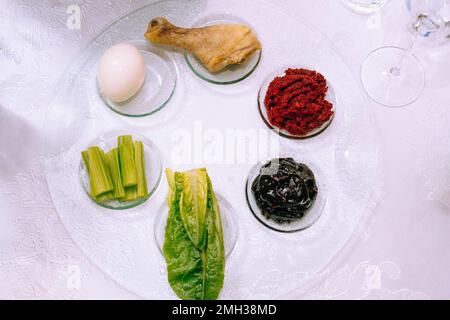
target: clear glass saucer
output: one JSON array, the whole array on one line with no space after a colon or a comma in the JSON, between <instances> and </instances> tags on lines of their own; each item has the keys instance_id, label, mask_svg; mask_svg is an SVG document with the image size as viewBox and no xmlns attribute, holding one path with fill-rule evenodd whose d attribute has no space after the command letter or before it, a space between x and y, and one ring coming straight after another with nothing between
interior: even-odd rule
<instances>
[{"instance_id":1,"label":"clear glass saucer","mask_svg":"<svg viewBox=\"0 0 450 320\"><path fill-rule=\"evenodd\" d=\"M319 169L318 169L308 161L299 161L295 159L298 162L307 165L312 171L315 178L318 191L316 199L315 199L312 207L307 211L303 217L295 221L287 223L278 223L265 217L262 213L256 202L252 189L252 185L259 174L261 169L270 159L263 162L259 162L254 166L252 168L249 173L246 184L246 195L247 203L251 212L258 221L266 227L277 232L288 233L293 233L305 230L312 226L321 216L327 202L327 190L326 185L324 182L324 177ZM289 158L293 156L285 156Z\"/></svg>"},{"instance_id":2,"label":"clear glass saucer","mask_svg":"<svg viewBox=\"0 0 450 320\"><path fill-rule=\"evenodd\" d=\"M227 258L231 255L236 245L239 231L239 227L236 221L235 217L236 213L234 209L228 201L220 195L216 193L216 196L218 200L221 213L221 218L223 233L225 250L225 254ZM162 255L163 253L163 247L165 236L165 229L167 221L169 210L167 203L165 201L158 211L155 219L154 228L154 232L156 243Z\"/></svg>"},{"instance_id":3,"label":"clear glass saucer","mask_svg":"<svg viewBox=\"0 0 450 320\"><path fill-rule=\"evenodd\" d=\"M142 141L144 148L145 165L148 191L149 192L147 197L133 201L127 202L121 202L117 200L112 200L104 202L101 202L92 197L90 193L90 184L89 175L80 153L80 158L79 172L81 184L85 192L93 202L105 208L115 210L124 210L136 207L146 202L156 191L161 182L162 174L162 163L159 151L155 145L149 139L137 134L118 131L106 133L92 141L86 149L91 146L99 146L105 153L117 147L117 137L121 135L131 134L134 141Z\"/></svg>"},{"instance_id":4,"label":"clear glass saucer","mask_svg":"<svg viewBox=\"0 0 450 320\"><path fill-rule=\"evenodd\" d=\"M146 41L129 41L129 43L137 47L144 57L146 72L145 80L142 86L134 96L123 102L115 102L102 95L99 89L98 91L102 99L109 108L118 114L130 117L144 117L155 113L160 110L169 102L175 91L177 80L176 64L170 55L165 51L154 46L150 43Z\"/></svg>"},{"instance_id":5,"label":"clear glass saucer","mask_svg":"<svg viewBox=\"0 0 450 320\"><path fill-rule=\"evenodd\" d=\"M333 104L332 110L334 113L330 119L318 128L309 132L308 134L300 136L298 135L294 135L285 130L279 128L271 124L268 117L267 110L264 103L265 98L268 88L270 84L274 78L279 76L283 76L286 70L290 68L300 68L309 69L309 68L298 66L293 67L287 67L281 68L276 71L268 76L264 81L258 93L258 107L259 113L264 122L269 128L277 133L281 136L285 138L294 139L298 139L298 140L310 138L318 135L327 129L330 125L334 119L338 102L334 88L331 83L327 80L328 91L326 96L326 100Z\"/></svg>"},{"instance_id":6,"label":"clear glass saucer","mask_svg":"<svg viewBox=\"0 0 450 320\"><path fill-rule=\"evenodd\" d=\"M237 83L249 77L257 67L262 57L262 50L259 50L246 60L239 64L228 66L223 70L216 73L212 73L206 68L203 65L195 56L189 53L184 54L186 61L190 69L199 77L204 80L214 84L225 85ZM247 22L240 18L226 14L213 14L198 20L192 27L201 27L219 24L242 24L252 27ZM256 31L252 28L254 32Z\"/></svg>"}]
</instances>

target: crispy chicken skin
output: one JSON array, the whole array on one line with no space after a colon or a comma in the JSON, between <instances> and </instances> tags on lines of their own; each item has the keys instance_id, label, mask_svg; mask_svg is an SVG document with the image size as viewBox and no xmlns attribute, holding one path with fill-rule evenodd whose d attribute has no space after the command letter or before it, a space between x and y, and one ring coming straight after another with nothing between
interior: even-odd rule
<instances>
[{"instance_id":1,"label":"crispy chicken skin","mask_svg":"<svg viewBox=\"0 0 450 320\"><path fill-rule=\"evenodd\" d=\"M214 72L220 71L229 65L240 63L257 51L261 49L261 45L256 36L250 28L246 26L237 24L227 24L215 25L199 28L184 28L178 27L170 23L167 19L159 17L154 19L149 23L148 28L145 34L146 39L154 43L168 45L187 50L197 57L209 71Z\"/></svg>"}]
</instances>

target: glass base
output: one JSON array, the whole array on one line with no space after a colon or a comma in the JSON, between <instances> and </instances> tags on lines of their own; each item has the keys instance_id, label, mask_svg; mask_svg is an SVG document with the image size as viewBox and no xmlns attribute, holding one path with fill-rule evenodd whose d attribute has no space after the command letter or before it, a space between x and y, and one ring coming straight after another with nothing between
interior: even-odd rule
<instances>
[{"instance_id":1,"label":"glass base","mask_svg":"<svg viewBox=\"0 0 450 320\"><path fill-rule=\"evenodd\" d=\"M409 105L418 99L422 93L425 86L425 75L423 67L418 59L411 53L404 49L396 47L383 47L374 51L367 57L362 66L361 73L361 80L364 88L369 96L375 101L385 106L392 107L401 107Z\"/></svg>"}]
</instances>

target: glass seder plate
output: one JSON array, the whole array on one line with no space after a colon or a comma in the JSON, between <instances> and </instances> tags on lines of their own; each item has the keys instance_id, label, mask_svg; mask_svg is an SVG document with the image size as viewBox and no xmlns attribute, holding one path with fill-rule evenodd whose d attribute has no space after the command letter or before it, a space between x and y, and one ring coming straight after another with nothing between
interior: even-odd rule
<instances>
[{"instance_id":1,"label":"glass seder plate","mask_svg":"<svg viewBox=\"0 0 450 320\"><path fill-rule=\"evenodd\" d=\"M167 282L166 266L155 239L155 222L168 190L165 177L153 197L140 206L129 210L115 211L95 205L85 194L79 178L80 152L95 138L105 132L116 130L136 132L152 141L160 152L163 166L181 171L197 167L207 167L215 189L233 208L233 219L238 226L237 240L232 254L227 258L224 287L221 294L224 299L259 299L280 298L313 280L340 252L371 209L380 185L378 178L381 162L377 129L358 82L352 75L344 60L325 36L280 8L265 1L216 1L193 0L189 1L161 1L138 10L110 25L99 34L74 61L62 80L48 111L45 128L47 152L45 167L49 190L56 209L63 223L75 242L93 263L124 288L144 298L157 299L176 298ZM177 86L172 98L159 112L144 118L124 117L107 108L96 90L95 67L102 52L117 42L142 40L149 20L161 15L182 26L190 26L204 17L223 13L243 19L253 26L261 41L264 53L259 65L249 77L235 84L220 88L197 77L186 64L183 52L167 51L176 63ZM258 221L247 206L245 187L248 174L258 161L252 160L235 163L220 162L207 157L201 146L208 145L206 137L200 147L192 143L199 131L202 138L211 130L224 136L229 129L251 129L278 140L279 152L292 155L296 159L305 159L320 170L327 183L327 201L318 220L308 229L292 234L285 234L270 230ZM270 74L286 65L305 65L320 71L332 85L339 104L332 122L321 134L305 140L294 140L280 137L266 126L259 114L257 101L259 89ZM177 153L182 149L192 151L189 156L182 157Z\"/></svg>"}]
</instances>

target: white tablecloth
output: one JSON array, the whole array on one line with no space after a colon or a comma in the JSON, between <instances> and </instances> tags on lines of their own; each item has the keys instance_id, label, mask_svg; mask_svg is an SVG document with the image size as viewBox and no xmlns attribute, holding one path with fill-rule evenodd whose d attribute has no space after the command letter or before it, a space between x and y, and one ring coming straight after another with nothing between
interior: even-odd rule
<instances>
[{"instance_id":1,"label":"white tablecloth","mask_svg":"<svg viewBox=\"0 0 450 320\"><path fill-rule=\"evenodd\" d=\"M93 298L134 299L138 297L120 287L89 262L72 241L59 220L50 198L42 168L43 146L43 127L46 105L52 96L52 90L65 68L92 37L108 23L150 1L37 1L1 0L0 5L0 275L0 299L21 298ZM450 239L450 63L450 46L438 48L419 48L416 52L427 70L427 87L422 97L411 106L401 109L390 109L371 103L383 140L383 200L374 208L372 217L360 227L356 235L338 258L334 261L309 285L289 294L287 298L450 298L450 252L447 247ZM402 0L391 0L381 12L372 16L360 16L351 12L338 1L271 0L300 18L314 25L332 40L345 57L357 77L363 60L370 51L383 45L407 46L410 39L404 27L406 17ZM70 18L78 8L81 14L81 29Z\"/></svg>"}]
</instances>

